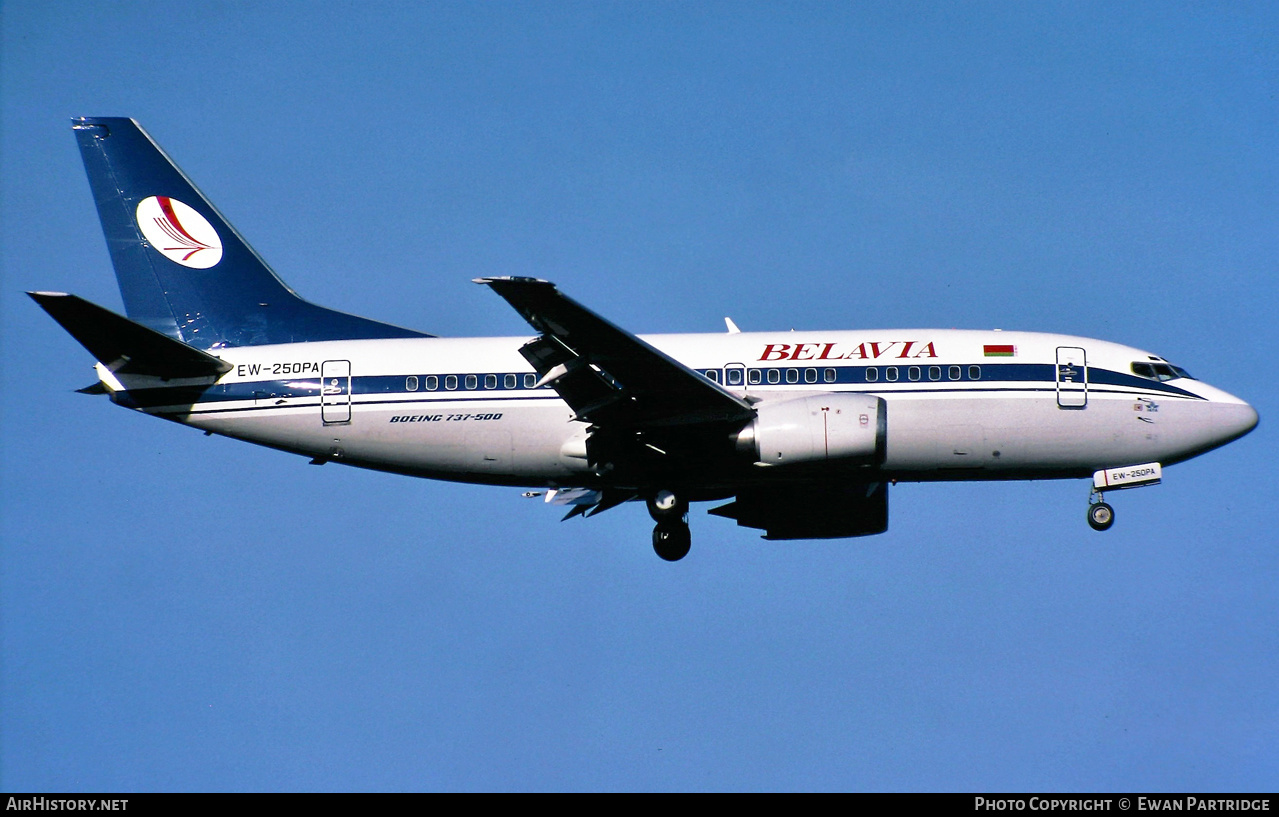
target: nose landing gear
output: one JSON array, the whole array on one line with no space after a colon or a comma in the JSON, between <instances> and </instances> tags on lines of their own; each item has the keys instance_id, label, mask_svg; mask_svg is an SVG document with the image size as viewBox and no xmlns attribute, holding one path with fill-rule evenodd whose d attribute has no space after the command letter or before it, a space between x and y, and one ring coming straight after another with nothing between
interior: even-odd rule
<instances>
[{"instance_id":1,"label":"nose landing gear","mask_svg":"<svg viewBox=\"0 0 1279 817\"><path fill-rule=\"evenodd\" d=\"M1105 531L1113 525L1115 515L1112 507L1103 501L1103 495L1099 492L1094 490L1091 495L1087 516L1089 525L1096 531Z\"/></svg>"},{"instance_id":2,"label":"nose landing gear","mask_svg":"<svg viewBox=\"0 0 1279 817\"><path fill-rule=\"evenodd\" d=\"M689 553L691 546L691 532L686 520L688 508L688 502L672 491L664 489L658 491L646 501L650 515L656 523L652 537L654 552L665 561L678 561Z\"/></svg>"},{"instance_id":3,"label":"nose landing gear","mask_svg":"<svg viewBox=\"0 0 1279 817\"><path fill-rule=\"evenodd\" d=\"M1117 490L1160 484L1163 466L1158 461L1141 464L1100 470L1094 473L1088 513L1088 523L1094 529L1100 531L1108 530L1113 525L1115 513L1112 507L1104 502L1102 489Z\"/></svg>"}]
</instances>

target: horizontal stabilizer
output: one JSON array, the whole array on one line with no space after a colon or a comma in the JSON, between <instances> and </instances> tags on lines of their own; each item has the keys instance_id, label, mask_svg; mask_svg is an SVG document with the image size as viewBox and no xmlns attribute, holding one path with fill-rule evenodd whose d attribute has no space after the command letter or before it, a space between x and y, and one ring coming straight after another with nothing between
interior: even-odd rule
<instances>
[{"instance_id":1,"label":"horizontal stabilizer","mask_svg":"<svg viewBox=\"0 0 1279 817\"><path fill-rule=\"evenodd\" d=\"M156 376L167 379L209 377L217 376L230 370L233 365L74 295L51 292L27 292L37 303L100 362L115 373Z\"/></svg>"}]
</instances>

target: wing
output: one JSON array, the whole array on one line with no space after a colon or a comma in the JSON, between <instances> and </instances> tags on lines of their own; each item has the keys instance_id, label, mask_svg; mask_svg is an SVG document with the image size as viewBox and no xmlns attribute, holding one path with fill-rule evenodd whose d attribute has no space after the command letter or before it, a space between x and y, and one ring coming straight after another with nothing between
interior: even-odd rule
<instances>
[{"instance_id":1,"label":"wing","mask_svg":"<svg viewBox=\"0 0 1279 817\"><path fill-rule=\"evenodd\" d=\"M635 429L743 423L756 415L749 403L561 293L553 283L530 277L476 278L510 303L541 335L519 349L540 376L540 384L551 385L582 420L600 428Z\"/></svg>"}]
</instances>

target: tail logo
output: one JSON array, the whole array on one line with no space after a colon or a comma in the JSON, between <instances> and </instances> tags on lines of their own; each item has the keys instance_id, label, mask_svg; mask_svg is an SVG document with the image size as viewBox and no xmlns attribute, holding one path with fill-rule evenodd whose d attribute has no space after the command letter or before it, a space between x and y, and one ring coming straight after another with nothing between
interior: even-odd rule
<instances>
[{"instance_id":1,"label":"tail logo","mask_svg":"<svg viewBox=\"0 0 1279 817\"><path fill-rule=\"evenodd\" d=\"M136 210L136 220L144 236L151 246L171 261L189 268L208 269L219 263L223 254L220 238L212 225L196 211L181 201L163 196L152 196L141 201Z\"/></svg>"}]
</instances>

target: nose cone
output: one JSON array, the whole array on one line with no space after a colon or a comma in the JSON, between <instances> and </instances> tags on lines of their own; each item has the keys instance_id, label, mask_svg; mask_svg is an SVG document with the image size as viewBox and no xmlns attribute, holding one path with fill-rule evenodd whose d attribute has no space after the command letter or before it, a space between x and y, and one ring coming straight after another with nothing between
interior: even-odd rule
<instances>
[{"instance_id":1,"label":"nose cone","mask_svg":"<svg viewBox=\"0 0 1279 817\"><path fill-rule=\"evenodd\" d=\"M1255 428L1259 420L1258 414L1252 406L1242 401L1235 402L1214 402L1212 406L1212 421L1214 430L1219 437L1219 444L1224 444L1243 436Z\"/></svg>"}]
</instances>

